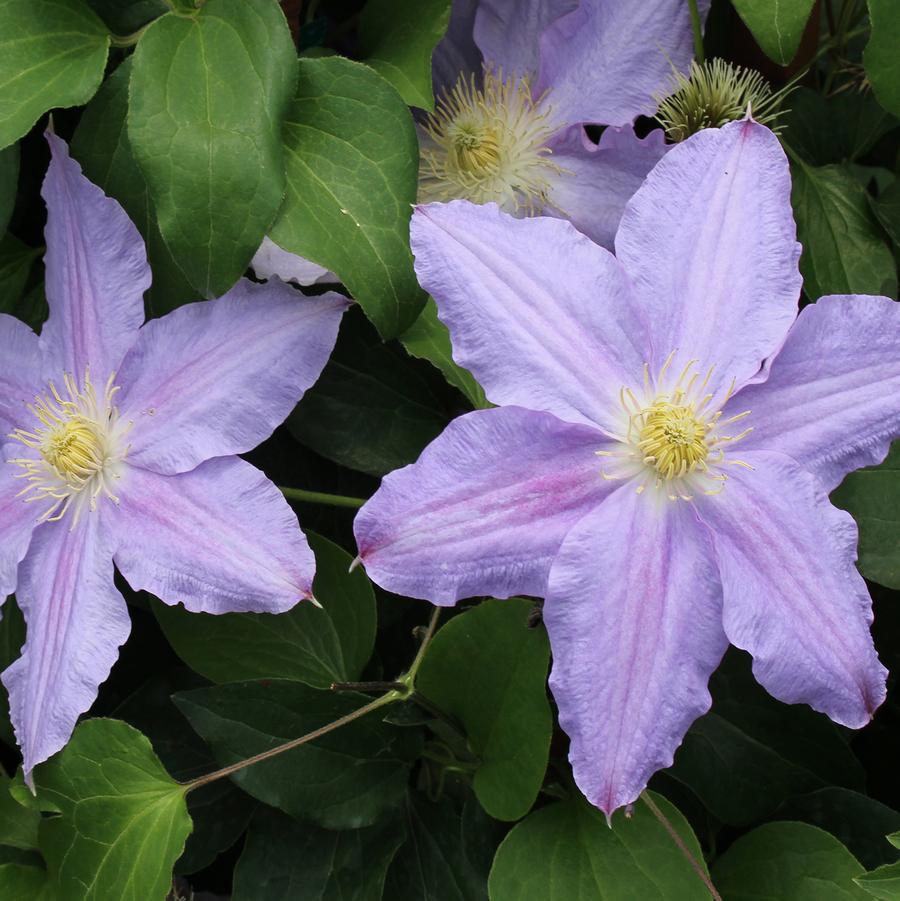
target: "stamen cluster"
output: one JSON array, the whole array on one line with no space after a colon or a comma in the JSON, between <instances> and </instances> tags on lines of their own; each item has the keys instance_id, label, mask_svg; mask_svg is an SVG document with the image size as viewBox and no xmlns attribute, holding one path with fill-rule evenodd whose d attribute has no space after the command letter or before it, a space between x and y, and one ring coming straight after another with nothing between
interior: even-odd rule
<instances>
[{"instance_id":1,"label":"stamen cluster","mask_svg":"<svg viewBox=\"0 0 900 901\"><path fill-rule=\"evenodd\" d=\"M28 408L39 423L31 430L17 429L10 436L26 447L38 452L37 456L14 458L7 461L24 470L17 476L28 483L18 494L31 502L49 501L48 505L38 518L38 522L61 520L71 508L75 524L85 507L95 511L98 496L104 495L115 503L120 500L111 487L120 476L120 466L129 449L123 440L130 424L121 424L113 400L118 389L111 374L102 397L98 398L88 372L80 387L74 376L66 372L63 377L63 393L51 381L46 395L38 396Z\"/></svg>"},{"instance_id":2,"label":"stamen cluster","mask_svg":"<svg viewBox=\"0 0 900 901\"><path fill-rule=\"evenodd\" d=\"M756 122L767 125L777 132L777 119L783 111L780 107L791 86L775 93L759 72L716 58L702 63L692 62L688 76L674 69L669 96L657 98L659 105L656 117L664 129L669 140L678 143L705 128L717 128L744 117L749 107Z\"/></svg>"},{"instance_id":3,"label":"stamen cluster","mask_svg":"<svg viewBox=\"0 0 900 901\"><path fill-rule=\"evenodd\" d=\"M625 417L623 432L609 435L622 444L622 449L598 451L596 455L616 460L613 470L600 473L607 479L639 479L635 490L642 494L649 486L670 500L692 500L697 493L712 495L722 492L728 477L723 470L727 465L749 466L743 461L726 457L725 447L742 439L753 429L749 427L736 434L726 434L724 429L750 415L749 410L722 420L722 410L734 392L734 382L720 400L707 390L714 368L710 368L703 379L695 368L698 361L690 359L672 385L666 384L674 352L666 360L655 380L651 378L648 364L644 366L643 390L640 398L631 388L623 387L620 392L620 401Z\"/></svg>"},{"instance_id":4,"label":"stamen cluster","mask_svg":"<svg viewBox=\"0 0 900 901\"><path fill-rule=\"evenodd\" d=\"M508 213L538 214L546 205L550 190L549 178L564 171L550 160L551 150L545 145L555 130L548 122L549 109L542 99L534 100L527 78L503 78L502 74L485 69L482 88L478 86L474 75L461 75L454 88L438 99L435 112L429 115L425 123L420 155L419 198L421 202L467 199L476 203L495 202Z\"/></svg>"}]
</instances>

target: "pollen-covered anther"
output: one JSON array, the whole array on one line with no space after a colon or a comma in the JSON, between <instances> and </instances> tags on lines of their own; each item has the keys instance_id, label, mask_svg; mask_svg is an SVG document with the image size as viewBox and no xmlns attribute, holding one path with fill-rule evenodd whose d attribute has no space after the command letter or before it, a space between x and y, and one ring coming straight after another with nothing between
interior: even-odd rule
<instances>
[{"instance_id":1,"label":"pollen-covered anther","mask_svg":"<svg viewBox=\"0 0 900 901\"><path fill-rule=\"evenodd\" d=\"M533 99L528 79L517 77L504 79L503 74L486 68L480 88L474 75L461 75L454 87L438 99L436 109L425 121L420 155L419 200L423 202L463 198L477 203L496 202L508 213L537 214L546 206L550 190L550 178L564 171L553 162L547 142L556 129L548 123L549 109L543 98Z\"/></svg>"},{"instance_id":2,"label":"pollen-covered anther","mask_svg":"<svg viewBox=\"0 0 900 901\"><path fill-rule=\"evenodd\" d=\"M638 494L652 486L670 500L692 500L697 493L713 495L722 491L728 478L724 470L729 464L750 468L746 462L728 457L725 448L746 436L753 428L747 427L733 435L729 427L746 418L751 411L745 411L722 420L722 410L734 392L734 383L720 399L707 390L714 369L710 368L701 380L696 360L689 361L672 385L668 377L674 351L667 359L655 379L650 378L649 367L645 364L642 390L638 392L626 387L621 390L620 399L626 423L621 434L611 435L621 446L615 450L597 451L598 456L610 458L616 465L600 473L607 479L636 479Z\"/></svg>"},{"instance_id":3,"label":"pollen-covered anther","mask_svg":"<svg viewBox=\"0 0 900 901\"><path fill-rule=\"evenodd\" d=\"M64 374L62 392L51 382L46 394L37 397L28 408L37 421L32 430L18 429L9 436L37 454L7 460L23 470L18 476L27 483L20 493L27 501L48 502L37 522L55 521L63 518L69 510L73 510L73 526L85 507L96 510L96 499L102 495L118 504L118 498L111 486L120 476L120 466L129 449L124 439L130 425L120 423L113 400L118 389L111 375L103 394L99 399L87 371L81 384L70 374Z\"/></svg>"}]
</instances>

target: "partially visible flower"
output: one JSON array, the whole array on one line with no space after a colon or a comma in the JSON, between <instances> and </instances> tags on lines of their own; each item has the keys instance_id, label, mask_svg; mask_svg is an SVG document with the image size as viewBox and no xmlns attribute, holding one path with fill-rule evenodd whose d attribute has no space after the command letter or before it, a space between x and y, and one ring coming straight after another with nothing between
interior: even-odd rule
<instances>
[{"instance_id":1,"label":"partially visible flower","mask_svg":"<svg viewBox=\"0 0 900 901\"><path fill-rule=\"evenodd\" d=\"M703 131L671 149L628 204L611 255L562 221L511 218L494 207L459 201L420 207L411 228L417 272L451 334L456 362L472 372L497 408L468 413L452 422L414 464L388 475L354 522L359 554L371 578L388 590L446 605L468 596L540 595L554 656L550 684L567 734L575 778L588 799L608 814L636 799L655 770L668 766L689 725L710 707L707 681L730 642L750 652L756 677L774 696L788 703L804 702L850 728L863 727L885 696L885 675L870 637L871 601L854 564L857 532L851 516L831 506L827 495L849 471L880 461L900 431L900 305L884 297L826 296L796 315L801 285L788 163L773 132L749 120Z\"/></svg>"},{"instance_id":2,"label":"partially visible flower","mask_svg":"<svg viewBox=\"0 0 900 901\"><path fill-rule=\"evenodd\" d=\"M262 473L235 455L252 449L273 431L319 374L332 349L347 299L333 293L306 300L277 280L263 287L244 281L218 300L186 305L143 326L143 295L151 280L142 239L118 203L85 178L61 139L49 134L52 157L42 192L49 211L46 230L46 290L51 312L39 338L17 319L0 314L0 426L6 434L0 452L0 599L14 591L27 623L27 639L20 657L3 674L17 739L23 753L25 775L67 743L79 715L90 707L131 628L126 603L113 584L113 562L135 590L148 590L165 602L204 612L257 611L280 612L311 596L315 561L290 506Z\"/></svg>"},{"instance_id":3,"label":"partially visible flower","mask_svg":"<svg viewBox=\"0 0 900 901\"><path fill-rule=\"evenodd\" d=\"M754 120L777 131L776 121L782 112L781 105L790 88L775 92L759 72L715 58L703 63L692 62L688 76L673 68L668 96L659 98L659 106L656 116L670 141L679 142L706 128L718 128L730 122L742 119L750 108Z\"/></svg>"},{"instance_id":4,"label":"partially visible flower","mask_svg":"<svg viewBox=\"0 0 900 901\"><path fill-rule=\"evenodd\" d=\"M611 245L624 204L666 150L661 131L639 140L631 127L635 117L655 112L655 96L666 86L671 68L685 69L691 55L691 27L687 4L676 0L648 0L639 4L594 0L482 0L471 3L457 1L447 36L435 52L436 109L420 125L420 202L462 198L478 203L495 202L505 211L518 216L550 215L569 219L577 228L601 244ZM584 124L611 125L598 146L586 138Z\"/></svg>"},{"instance_id":5,"label":"partially visible flower","mask_svg":"<svg viewBox=\"0 0 900 901\"><path fill-rule=\"evenodd\" d=\"M631 126L638 116L655 114L658 94L666 89L672 71L686 70L692 54L692 33L687 2L680 0L453 0L447 33L432 55L436 110L419 121L420 156L418 201L466 199L479 203L496 202L506 211L521 216L547 215L567 219L598 243L611 246L625 203L666 150L662 129L639 140ZM276 272L304 275L312 264L298 257L294 266L281 257ZM608 125L598 145L588 138L583 124ZM270 269L263 247L252 264L258 277ZM710 0L700 0L704 16Z\"/></svg>"},{"instance_id":6,"label":"partially visible flower","mask_svg":"<svg viewBox=\"0 0 900 901\"><path fill-rule=\"evenodd\" d=\"M259 279L267 280L275 276L286 282L306 287L315 284L326 284L338 282L337 276L324 267L283 249L266 235L251 262L255 274Z\"/></svg>"}]
</instances>

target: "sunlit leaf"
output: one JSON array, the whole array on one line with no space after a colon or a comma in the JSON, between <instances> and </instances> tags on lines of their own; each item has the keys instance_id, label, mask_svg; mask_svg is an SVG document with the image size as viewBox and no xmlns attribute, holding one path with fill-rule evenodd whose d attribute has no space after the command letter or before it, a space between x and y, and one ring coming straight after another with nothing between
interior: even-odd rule
<instances>
[{"instance_id":1,"label":"sunlit leaf","mask_svg":"<svg viewBox=\"0 0 900 901\"><path fill-rule=\"evenodd\" d=\"M128 131L132 151L146 179L162 235L178 265L201 296L214 297L226 292L245 270L278 210L284 191L284 166L280 127L296 80L295 53L289 30L276 0L209 0L191 15L168 14L156 20L143 35L135 51L129 98Z\"/></svg>"},{"instance_id":2,"label":"sunlit leaf","mask_svg":"<svg viewBox=\"0 0 900 901\"><path fill-rule=\"evenodd\" d=\"M103 76L109 45L109 34L105 25L83 0L0 0L0 149L24 136L44 113L58 107L68 107L86 103L98 88Z\"/></svg>"},{"instance_id":3,"label":"sunlit leaf","mask_svg":"<svg viewBox=\"0 0 900 901\"><path fill-rule=\"evenodd\" d=\"M114 720L92 719L79 725L65 750L35 770L39 797L59 808L60 814L43 820L40 829L40 848L64 898L71 901L163 901L169 890L173 865L181 852L191 828L183 787L173 780L159 762L146 738L126 723Z\"/></svg>"},{"instance_id":4,"label":"sunlit leaf","mask_svg":"<svg viewBox=\"0 0 900 901\"><path fill-rule=\"evenodd\" d=\"M271 236L281 247L335 271L385 339L402 333L413 321L425 300L415 278L409 246L409 222L417 186L418 146L411 115L398 93L369 67L338 57L299 60L299 78L296 96L287 114L284 131L287 175L286 197Z\"/></svg>"}]
</instances>

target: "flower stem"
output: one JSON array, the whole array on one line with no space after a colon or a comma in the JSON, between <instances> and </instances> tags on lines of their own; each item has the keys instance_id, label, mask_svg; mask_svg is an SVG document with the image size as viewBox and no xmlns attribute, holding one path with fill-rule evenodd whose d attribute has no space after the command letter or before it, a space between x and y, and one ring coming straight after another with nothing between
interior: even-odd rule
<instances>
[{"instance_id":1,"label":"flower stem","mask_svg":"<svg viewBox=\"0 0 900 901\"><path fill-rule=\"evenodd\" d=\"M365 499L353 497L279 486L279 491L290 501L295 501L359 509L366 503Z\"/></svg>"},{"instance_id":2,"label":"flower stem","mask_svg":"<svg viewBox=\"0 0 900 901\"><path fill-rule=\"evenodd\" d=\"M368 714L381 707L399 701L408 699L412 695L415 675L422 661L435 631L441 608L435 607L429 621L424 638L408 671L395 682L361 683L336 683L331 687L340 690L354 685L383 688L391 687L386 693L354 711L309 733L263 752L182 784L187 793L202 786L229 776L254 764L259 763L305 744Z\"/></svg>"},{"instance_id":3,"label":"flower stem","mask_svg":"<svg viewBox=\"0 0 900 901\"><path fill-rule=\"evenodd\" d=\"M252 765L266 760L305 744L370 713L379 708L402 698L401 692L393 691L374 700L360 708L322 727L293 740L183 784L185 791L189 792L209 783L221 779Z\"/></svg>"},{"instance_id":4,"label":"flower stem","mask_svg":"<svg viewBox=\"0 0 900 901\"><path fill-rule=\"evenodd\" d=\"M693 869L704 883L714 901L723 901L721 897L711 880L704 866L694 856L674 827L665 815L645 791L640 795L641 799L647 806L656 818L664 827L675 844L688 861Z\"/></svg>"},{"instance_id":5,"label":"flower stem","mask_svg":"<svg viewBox=\"0 0 900 901\"><path fill-rule=\"evenodd\" d=\"M406 687L404 683L396 681L360 681L356 682L351 681L347 682L333 682L330 687L331 691L340 692L350 691L359 692L392 691L406 692Z\"/></svg>"},{"instance_id":6,"label":"flower stem","mask_svg":"<svg viewBox=\"0 0 900 901\"><path fill-rule=\"evenodd\" d=\"M702 23L699 11L697 0L688 0L691 21L693 33L694 55L698 64L702 64L705 60L705 53L703 41Z\"/></svg>"},{"instance_id":7,"label":"flower stem","mask_svg":"<svg viewBox=\"0 0 900 901\"><path fill-rule=\"evenodd\" d=\"M414 659L407 673L400 679L408 686L410 691L413 689L415 677L423 660L428 647L434 635L441 612L441 607L435 606L426 629L425 634Z\"/></svg>"}]
</instances>

